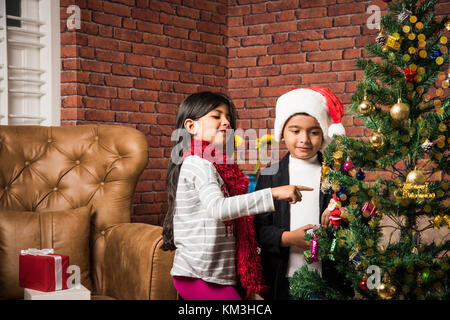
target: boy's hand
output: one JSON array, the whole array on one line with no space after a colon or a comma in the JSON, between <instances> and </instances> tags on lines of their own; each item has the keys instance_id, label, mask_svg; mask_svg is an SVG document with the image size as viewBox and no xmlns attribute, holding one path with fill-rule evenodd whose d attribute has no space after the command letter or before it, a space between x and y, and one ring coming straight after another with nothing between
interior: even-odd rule
<instances>
[{"instance_id":1,"label":"boy's hand","mask_svg":"<svg viewBox=\"0 0 450 320\"><path fill-rule=\"evenodd\" d=\"M307 230L312 229L316 226L313 224L309 224L304 226L303 226L292 231L286 231L282 233L280 245L283 247L291 246L295 246L300 248L304 250L308 250L309 249L311 245L309 241L305 239L305 235L307 231Z\"/></svg>"},{"instance_id":2,"label":"boy's hand","mask_svg":"<svg viewBox=\"0 0 450 320\"><path fill-rule=\"evenodd\" d=\"M325 227L329 226L331 224L330 217L331 215L329 210L327 207L322 214L321 221L322 226Z\"/></svg>"},{"instance_id":3,"label":"boy's hand","mask_svg":"<svg viewBox=\"0 0 450 320\"><path fill-rule=\"evenodd\" d=\"M295 204L296 202L300 202L302 198L302 195L300 191L312 191L315 189L308 187L304 186L288 185L284 185L286 186L274 187L276 188L271 188L273 198L277 200L285 200L289 202L291 204Z\"/></svg>"}]
</instances>

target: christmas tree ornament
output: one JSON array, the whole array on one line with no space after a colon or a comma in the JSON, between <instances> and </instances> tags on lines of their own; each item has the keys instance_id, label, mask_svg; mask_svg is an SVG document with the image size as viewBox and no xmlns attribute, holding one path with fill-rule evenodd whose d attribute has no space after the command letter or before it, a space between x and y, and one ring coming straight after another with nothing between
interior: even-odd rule
<instances>
[{"instance_id":1,"label":"christmas tree ornament","mask_svg":"<svg viewBox=\"0 0 450 320\"><path fill-rule=\"evenodd\" d=\"M370 144L374 147L376 148L384 146L385 142L385 137L378 129L378 131L373 133L371 137L369 139Z\"/></svg>"},{"instance_id":2,"label":"christmas tree ornament","mask_svg":"<svg viewBox=\"0 0 450 320\"><path fill-rule=\"evenodd\" d=\"M360 168L356 174L356 179L360 181L364 180L366 175L365 174Z\"/></svg>"},{"instance_id":3,"label":"christmas tree ornament","mask_svg":"<svg viewBox=\"0 0 450 320\"><path fill-rule=\"evenodd\" d=\"M351 161L347 161L345 162L343 167L345 171L348 171L354 168L355 167L353 163Z\"/></svg>"},{"instance_id":4,"label":"christmas tree ornament","mask_svg":"<svg viewBox=\"0 0 450 320\"><path fill-rule=\"evenodd\" d=\"M341 209L341 204L340 200L336 194L333 194L331 199L327 208L328 209L330 213L330 217L329 219L332 225L338 227L341 225L341 220L342 220L341 216L341 212L340 207Z\"/></svg>"},{"instance_id":5,"label":"christmas tree ornament","mask_svg":"<svg viewBox=\"0 0 450 320\"><path fill-rule=\"evenodd\" d=\"M420 50L419 53L419 57L424 58L428 57L427 56L427 54L426 50Z\"/></svg>"},{"instance_id":6,"label":"christmas tree ornament","mask_svg":"<svg viewBox=\"0 0 450 320\"><path fill-rule=\"evenodd\" d=\"M397 194L403 199L430 199L435 197L436 195L434 192L430 193L428 188L429 184L426 180L427 180L426 176L424 175L422 171L415 168L413 171L409 172L406 178L406 181L404 185L402 191ZM428 204L424 206L424 211L428 213L427 211L431 211L431 207L427 208Z\"/></svg>"},{"instance_id":7,"label":"christmas tree ornament","mask_svg":"<svg viewBox=\"0 0 450 320\"><path fill-rule=\"evenodd\" d=\"M410 26L406 25L402 27L402 31L407 34L411 31L411 30Z\"/></svg>"},{"instance_id":8,"label":"christmas tree ornament","mask_svg":"<svg viewBox=\"0 0 450 320\"><path fill-rule=\"evenodd\" d=\"M391 35L388 36L386 44L389 47L395 50L399 50L401 46L402 38L403 38L396 32Z\"/></svg>"},{"instance_id":9,"label":"christmas tree ornament","mask_svg":"<svg viewBox=\"0 0 450 320\"><path fill-rule=\"evenodd\" d=\"M412 15L411 17L410 15L409 21L414 24L415 23L416 23L418 19L417 18L416 16Z\"/></svg>"},{"instance_id":10,"label":"christmas tree ornament","mask_svg":"<svg viewBox=\"0 0 450 320\"><path fill-rule=\"evenodd\" d=\"M425 175L423 174L422 170L415 168L413 171L409 172L406 178L406 183L407 183L418 185L423 185L425 184L427 179Z\"/></svg>"},{"instance_id":11,"label":"christmas tree ornament","mask_svg":"<svg viewBox=\"0 0 450 320\"><path fill-rule=\"evenodd\" d=\"M414 82L416 78L417 74L417 71L410 67L405 67L404 70L405 80L408 82Z\"/></svg>"},{"instance_id":12,"label":"christmas tree ornament","mask_svg":"<svg viewBox=\"0 0 450 320\"><path fill-rule=\"evenodd\" d=\"M424 151L428 153L429 152L430 152L433 146L433 143L431 142L427 139L421 144L421 147Z\"/></svg>"},{"instance_id":13,"label":"christmas tree ornament","mask_svg":"<svg viewBox=\"0 0 450 320\"><path fill-rule=\"evenodd\" d=\"M364 96L364 98L362 102L358 105L358 112L362 115L370 115L374 113L375 111L375 107L373 103L368 100L366 96Z\"/></svg>"},{"instance_id":14,"label":"christmas tree ornament","mask_svg":"<svg viewBox=\"0 0 450 320\"><path fill-rule=\"evenodd\" d=\"M378 208L376 205L371 202L366 202L363 207L362 209L362 213L365 218L374 217L372 216L376 215Z\"/></svg>"},{"instance_id":15,"label":"christmas tree ornament","mask_svg":"<svg viewBox=\"0 0 450 320\"><path fill-rule=\"evenodd\" d=\"M384 300L388 300L392 299L396 291L396 287L392 284L388 276L385 275L384 279L383 280L377 288L377 292L379 297Z\"/></svg>"},{"instance_id":16,"label":"christmas tree ornament","mask_svg":"<svg viewBox=\"0 0 450 320\"><path fill-rule=\"evenodd\" d=\"M314 234L313 233L313 238L311 244L311 249L310 251L306 250L304 251L304 255L305 261L309 264L320 261L318 259L318 236Z\"/></svg>"},{"instance_id":17,"label":"christmas tree ornament","mask_svg":"<svg viewBox=\"0 0 450 320\"><path fill-rule=\"evenodd\" d=\"M367 281L368 280L364 279L360 282L360 287L363 291L367 291L368 289L367 285Z\"/></svg>"},{"instance_id":18,"label":"christmas tree ornament","mask_svg":"<svg viewBox=\"0 0 450 320\"><path fill-rule=\"evenodd\" d=\"M422 22L418 22L415 24L415 28L419 30L423 29L424 26Z\"/></svg>"},{"instance_id":19,"label":"christmas tree ornament","mask_svg":"<svg viewBox=\"0 0 450 320\"><path fill-rule=\"evenodd\" d=\"M445 27L447 31L450 31L450 21L449 21L445 23Z\"/></svg>"},{"instance_id":20,"label":"christmas tree ornament","mask_svg":"<svg viewBox=\"0 0 450 320\"><path fill-rule=\"evenodd\" d=\"M445 45L446 44L448 40L447 37L443 36L442 36L439 41L440 41L440 43Z\"/></svg>"},{"instance_id":21,"label":"christmas tree ornament","mask_svg":"<svg viewBox=\"0 0 450 320\"><path fill-rule=\"evenodd\" d=\"M414 40L416 38L416 34L412 33L408 34L408 39L410 40Z\"/></svg>"},{"instance_id":22,"label":"christmas tree ornament","mask_svg":"<svg viewBox=\"0 0 450 320\"><path fill-rule=\"evenodd\" d=\"M406 9L404 2L403 5L402 11L398 16L398 20L400 23L404 23L406 21L412 16L412 12L411 11Z\"/></svg>"},{"instance_id":23,"label":"christmas tree ornament","mask_svg":"<svg viewBox=\"0 0 450 320\"><path fill-rule=\"evenodd\" d=\"M361 257L358 251L351 251L349 255L349 261L351 261L355 266L357 269L361 264Z\"/></svg>"},{"instance_id":24,"label":"christmas tree ornament","mask_svg":"<svg viewBox=\"0 0 450 320\"><path fill-rule=\"evenodd\" d=\"M438 57L442 55L441 51L440 50L436 50L433 52L434 53L430 55L430 59L432 59L432 60L437 58Z\"/></svg>"},{"instance_id":25,"label":"christmas tree ornament","mask_svg":"<svg viewBox=\"0 0 450 320\"><path fill-rule=\"evenodd\" d=\"M392 118L396 120L401 121L408 119L410 111L410 108L408 104L402 102L400 97L395 105L393 105L390 109L390 114Z\"/></svg>"},{"instance_id":26,"label":"christmas tree ornament","mask_svg":"<svg viewBox=\"0 0 450 320\"><path fill-rule=\"evenodd\" d=\"M386 44L387 37L386 36L384 33L383 29L382 27L377 37L376 38L376 43L382 47Z\"/></svg>"}]
</instances>

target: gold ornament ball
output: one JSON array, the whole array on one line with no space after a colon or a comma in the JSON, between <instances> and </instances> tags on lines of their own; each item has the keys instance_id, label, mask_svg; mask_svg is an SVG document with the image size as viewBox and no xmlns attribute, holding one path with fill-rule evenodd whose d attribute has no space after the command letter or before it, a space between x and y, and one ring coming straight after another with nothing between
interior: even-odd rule
<instances>
[{"instance_id":1,"label":"gold ornament ball","mask_svg":"<svg viewBox=\"0 0 450 320\"><path fill-rule=\"evenodd\" d=\"M418 170L416 169L408 173L406 180L407 183L409 183L417 185L423 185L425 184L427 179L426 177L421 170Z\"/></svg>"},{"instance_id":2,"label":"gold ornament ball","mask_svg":"<svg viewBox=\"0 0 450 320\"><path fill-rule=\"evenodd\" d=\"M384 299L385 300L390 300L394 295L396 291L396 287L394 286L389 282L382 282L377 288L377 292L380 298Z\"/></svg>"},{"instance_id":3,"label":"gold ornament ball","mask_svg":"<svg viewBox=\"0 0 450 320\"><path fill-rule=\"evenodd\" d=\"M384 145L385 143L385 139L384 135L378 132L375 132L369 139L370 142L373 147L380 147Z\"/></svg>"},{"instance_id":4,"label":"gold ornament ball","mask_svg":"<svg viewBox=\"0 0 450 320\"><path fill-rule=\"evenodd\" d=\"M404 103L399 99L398 102L391 107L390 112L391 117L396 120L401 121L408 119L410 111L410 108L408 104Z\"/></svg>"},{"instance_id":5,"label":"gold ornament ball","mask_svg":"<svg viewBox=\"0 0 450 320\"><path fill-rule=\"evenodd\" d=\"M364 99L358 106L358 112L363 115L368 115L372 114L375 110L375 107L372 102L371 102L364 97Z\"/></svg>"}]
</instances>

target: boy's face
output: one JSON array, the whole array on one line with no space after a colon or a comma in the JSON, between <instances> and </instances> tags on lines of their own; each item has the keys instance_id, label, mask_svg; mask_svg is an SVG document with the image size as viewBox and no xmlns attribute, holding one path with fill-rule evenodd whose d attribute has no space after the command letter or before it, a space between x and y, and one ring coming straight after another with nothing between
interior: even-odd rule
<instances>
[{"instance_id":1,"label":"boy's face","mask_svg":"<svg viewBox=\"0 0 450 320\"><path fill-rule=\"evenodd\" d=\"M318 121L313 117L308 115L300 114L291 117L286 123L283 130L283 137L282 139L285 143L292 157L300 159L308 159L314 157L321 147L323 139L323 134Z\"/></svg>"}]
</instances>

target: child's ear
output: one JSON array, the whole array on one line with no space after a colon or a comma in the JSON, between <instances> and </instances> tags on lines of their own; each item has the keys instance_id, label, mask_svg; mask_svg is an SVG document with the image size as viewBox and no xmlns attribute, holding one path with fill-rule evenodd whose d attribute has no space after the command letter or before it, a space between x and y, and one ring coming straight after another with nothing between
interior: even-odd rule
<instances>
[{"instance_id":1,"label":"child's ear","mask_svg":"<svg viewBox=\"0 0 450 320\"><path fill-rule=\"evenodd\" d=\"M184 126L187 131L192 135L194 135L196 134L195 125L195 121L191 119L186 119L184 123Z\"/></svg>"}]
</instances>

